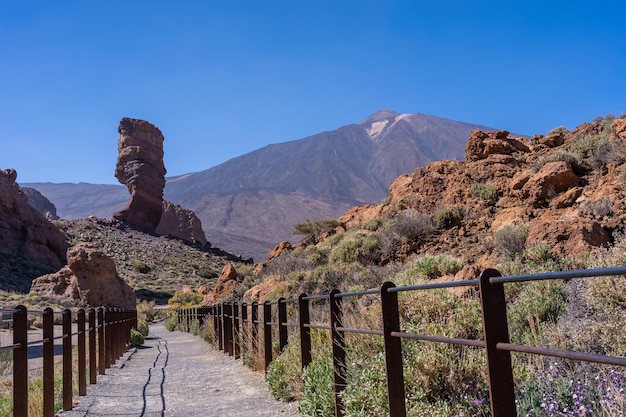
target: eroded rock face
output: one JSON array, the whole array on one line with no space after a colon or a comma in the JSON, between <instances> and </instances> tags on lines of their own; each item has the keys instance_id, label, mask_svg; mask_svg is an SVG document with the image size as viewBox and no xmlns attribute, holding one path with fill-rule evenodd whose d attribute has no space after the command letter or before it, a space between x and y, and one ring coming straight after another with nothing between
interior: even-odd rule
<instances>
[{"instance_id":1,"label":"eroded rock face","mask_svg":"<svg viewBox=\"0 0 626 417\"><path fill-rule=\"evenodd\" d=\"M48 221L54 220L58 220L57 212L55 205L51 202L43 195L37 190L33 188L21 187L22 190L27 197L30 204L45 217Z\"/></svg>"},{"instance_id":2,"label":"eroded rock face","mask_svg":"<svg viewBox=\"0 0 626 417\"><path fill-rule=\"evenodd\" d=\"M32 206L27 197L16 182L17 174L14 169L0 170L0 251L9 254L32 260L32 261L55 268L61 267L65 261L65 253L68 247L63 233Z\"/></svg>"},{"instance_id":3,"label":"eroded rock face","mask_svg":"<svg viewBox=\"0 0 626 417\"><path fill-rule=\"evenodd\" d=\"M238 273L232 264L226 264L221 272L216 284L212 291L211 291L204 296L203 305L213 305L218 303L225 299L232 297L241 284L237 281Z\"/></svg>"},{"instance_id":4,"label":"eroded rock face","mask_svg":"<svg viewBox=\"0 0 626 417\"><path fill-rule=\"evenodd\" d=\"M203 230L202 225L200 220L193 211L185 209L178 205L164 200L162 204L163 210L160 222L156 228L156 232L162 235L170 235L178 237L189 242L203 244L207 244L207 240Z\"/></svg>"},{"instance_id":5,"label":"eroded rock face","mask_svg":"<svg viewBox=\"0 0 626 417\"><path fill-rule=\"evenodd\" d=\"M465 153L467 161L475 161L487 158L490 155L496 154L503 155L510 155L516 152L528 153L531 149L524 140L509 137L509 132L505 131L489 132L484 132L477 130L471 132Z\"/></svg>"},{"instance_id":6,"label":"eroded rock face","mask_svg":"<svg viewBox=\"0 0 626 417\"><path fill-rule=\"evenodd\" d=\"M30 291L51 297L60 298L70 298L79 302L80 306L89 307L108 306L134 310L136 306L136 298L132 288L117 275L115 262L92 244L81 243L68 249L67 255L68 264L55 273L42 276L34 280Z\"/></svg>"},{"instance_id":7,"label":"eroded rock face","mask_svg":"<svg viewBox=\"0 0 626 417\"><path fill-rule=\"evenodd\" d=\"M118 157L115 174L116 178L123 184L127 186L132 198L124 209L113 214L114 218L127 224L132 225L148 232L154 232L160 221L163 209L162 205L166 171L163 162L163 145L164 137L158 128L146 121L128 118L122 118L118 130L120 134L118 142Z\"/></svg>"}]
</instances>

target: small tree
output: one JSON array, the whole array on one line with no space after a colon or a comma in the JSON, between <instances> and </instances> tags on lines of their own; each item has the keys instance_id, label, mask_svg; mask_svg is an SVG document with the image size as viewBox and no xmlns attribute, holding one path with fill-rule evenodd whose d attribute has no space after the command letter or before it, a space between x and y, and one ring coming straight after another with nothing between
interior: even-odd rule
<instances>
[{"instance_id":1,"label":"small tree","mask_svg":"<svg viewBox=\"0 0 626 417\"><path fill-rule=\"evenodd\" d=\"M312 244L318 243L321 236L326 232L330 231L338 226L339 226L340 222L335 219L328 219L320 220L313 222L307 219L305 222L299 223L294 226L293 235L305 235L304 239L310 240Z\"/></svg>"}]
</instances>

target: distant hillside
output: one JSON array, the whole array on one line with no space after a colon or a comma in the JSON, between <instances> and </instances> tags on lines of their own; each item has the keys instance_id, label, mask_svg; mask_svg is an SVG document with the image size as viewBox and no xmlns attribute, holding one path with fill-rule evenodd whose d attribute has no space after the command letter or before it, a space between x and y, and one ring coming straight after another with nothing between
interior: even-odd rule
<instances>
[{"instance_id":1,"label":"distant hillside","mask_svg":"<svg viewBox=\"0 0 626 417\"><path fill-rule=\"evenodd\" d=\"M424 114L399 114L390 110L376 112L361 122L298 140L267 146L204 171L167 179L165 198L195 212L201 220L208 239L213 245L230 252L262 260L277 243L284 240L295 240L291 234L294 225L307 219L314 220L337 216L351 207L365 203L377 203L388 195L388 188L394 179L430 162L443 159L463 160L465 146L470 132L475 129L494 130L487 127L459 122ZM110 217L112 213L125 205L129 197L124 187L111 185L65 184L21 184L37 189L56 205L59 216L63 218L79 218L94 215L98 217Z\"/></svg>"}]
</instances>

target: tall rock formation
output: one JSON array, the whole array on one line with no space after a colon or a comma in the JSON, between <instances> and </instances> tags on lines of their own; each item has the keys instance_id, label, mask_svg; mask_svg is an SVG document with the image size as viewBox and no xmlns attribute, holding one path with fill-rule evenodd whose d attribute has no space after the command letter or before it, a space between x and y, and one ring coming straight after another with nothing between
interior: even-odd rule
<instances>
[{"instance_id":1,"label":"tall rock formation","mask_svg":"<svg viewBox=\"0 0 626 417\"><path fill-rule=\"evenodd\" d=\"M146 121L128 118L122 118L118 130L120 134L118 145L119 152L116 169L116 178L123 184L127 185L132 198L124 209L113 214L115 219L148 232L175 236L190 242L206 244L207 242L201 223L193 211L187 210L178 205L163 200L163 190L165 186L165 175L166 171L163 160L164 153L163 148L164 137L158 128Z\"/></svg>"},{"instance_id":2,"label":"tall rock formation","mask_svg":"<svg viewBox=\"0 0 626 417\"><path fill-rule=\"evenodd\" d=\"M158 128L146 121L128 118L122 118L118 130L120 134L118 142L118 157L115 174L116 178L123 184L127 186L132 198L124 209L113 214L114 218L127 224L132 225L148 232L154 232L160 221L162 213L163 190L165 186L165 176L166 172L163 161L163 145L164 137Z\"/></svg>"},{"instance_id":3,"label":"tall rock formation","mask_svg":"<svg viewBox=\"0 0 626 417\"><path fill-rule=\"evenodd\" d=\"M117 275L116 266L113 260L90 243L81 243L67 250L68 264L55 273L42 276L33 281L31 291L54 298L69 298L78 302L85 307L109 306L131 310L136 309L136 298L132 288Z\"/></svg>"},{"instance_id":4,"label":"tall rock formation","mask_svg":"<svg viewBox=\"0 0 626 417\"><path fill-rule=\"evenodd\" d=\"M52 268L57 268L64 264L67 245L64 234L54 225L47 220L44 216L31 206L27 197L16 182L17 174L14 169L0 170L0 252L24 258Z\"/></svg>"}]
</instances>

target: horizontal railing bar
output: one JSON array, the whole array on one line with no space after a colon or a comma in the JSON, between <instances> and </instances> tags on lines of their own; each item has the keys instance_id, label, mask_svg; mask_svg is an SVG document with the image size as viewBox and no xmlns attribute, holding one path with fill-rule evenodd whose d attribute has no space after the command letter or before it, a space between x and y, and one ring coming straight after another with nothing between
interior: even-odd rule
<instances>
[{"instance_id":1,"label":"horizontal railing bar","mask_svg":"<svg viewBox=\"0 0 626 417\"><path fill-rule=\"evenodd\" d=\"M350 333L363 334L380 335L384 335L384 331L382 330L365 329L351 328L341 327L337 327L336 330L340 332Z\"/></svg>"},{"instance_id":2,"label":"horizontal railing bar","mask_svg":"<svg viewBox=\"0 0 626 417\"><path fill-rule=\"evenodd\" d=\"M38 345L52 341L48 338L44 338L44 339L29 341L25 344L28 346Z\"/></svg>"},{"instance_id":3,"label":"horizontal railing bar","mask_svg":"<svg viewBox=\"0 0 626 417\"><path fill-rule=\"evenodd\" d=\"M317 300L328 299L329 297L328 293L323 295L308 296L301 298L304 300L310 301Z\"/></svg>"},{"instance_id":4,"label":"horizontal railing bar","mask_svg":"<svg viewBox=\"0 0 626 417\"><path fill-rule=\"evenodd\" d=\"M460 345L479 347L485 347L485 342L480 340L473 340L467 339L453 338L438 336L422 335L413 333L405 332L390 332L391 336L396 337L417 340L437 342Z\"/></svg>"},{"instance_id":5,"label":"horizontal railing bar","mask_svg":"<svg viewBox=\"0 0 626 417\"><path fill-rule=\"evenodd\" d=\"M626 357L618 357L579 352L559 349L535 347L501 342L496 345L496 349L514 352L537 354L539 355L563 358L596 363L622 366L626 366Z\"/></svg>"},{"instance_id":6,"label":"horizontal railing bar","mask_svg":"<svg viewBox=\"0 0 626 417\"><path fill-rule=\"evenodd\" d=\"M303 326L307 328L316 329L331 330L331 327L326 325L310 324L308 323Z\"/></svg>"},{"instance_id":7,"label":"horizontal railing bar","mask_svg":"<svg viewBox=\"0 0 626 417\"><path fill-rule=\"evenodd\" d=\"M388 288L387 291L391 293L395 292L399 292L421 290L435 289L460 287L475 286L479 285L479 281L476 279L472 280L454 281L436 283L432 283L416 285L409 286L395 287Z\"/></svg>"},{"instance_id":8,"label":"horizontal railing bar","mask_svg":"<svg viewBox=\"0 0 626 417\"><path fill-rule=\"evenodd\" d=\"M5 350L12 350L16 348L22 347L22 345L20 344L11 344L13 345L8 345L2 346L0 347L0 351Z\"/></svg>"},{"instance_id":9,"label":"horizontal railing bar","mask_svg":"<svg viewBox=\"0 0 626 417\"><path fill-rule=\"evenodd\" d=\"M1 312L16 313L20 311L20 310L9 308L0 308L0 310Z\"/></svg>"},{"instance_id":10,"label":"horizontal railing bar","mask_svg":"<svg viewBox=\"0 0 626 417\"><path fill-rule=\"evenodd\" d=\"M546 272L542 273L494 277L490 278L489 282L492 284L499 283L506 283L532 281L543 280L561 279L584 278L618 275L626 275L626 267L613 267L611 268L592 269L571 271Z\"/></svg>"},{"instance_id":11,"label":"horizontal railing bar","mask_svg":"<svg viewBox=\"0 0 626 417\"><path fill-rule=\"evenodd\" d=\"M281 300L281 303L285 304L290 303L291 303L299 301L298 298L290 298L292 299L287 299Z\"/></svg>"},{"instance_id":12,"label":"horizontal railing bar","mask_svg":"<svg viewBox=\"0 0 626 417\"><path fill-rule=\"evenodd\" d=\"M354 296L370 295L375 294L380 294L380 289L371 289L369 290L365 290L361 291L353 292L340 293L334 294L334 298L342 298Z\"/></svg>"},{"instance_id":13,"label":"horizontal railing bar","mask_svg":"<svg viewBox=\"0 0 626 417\"><path fill-rule=\"evenodd\" d=\"M282 326L289 327L299 327L299 323L292 323L288 322L284 322L279 324Z\"/></svg>"}]
</instances>

